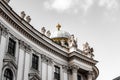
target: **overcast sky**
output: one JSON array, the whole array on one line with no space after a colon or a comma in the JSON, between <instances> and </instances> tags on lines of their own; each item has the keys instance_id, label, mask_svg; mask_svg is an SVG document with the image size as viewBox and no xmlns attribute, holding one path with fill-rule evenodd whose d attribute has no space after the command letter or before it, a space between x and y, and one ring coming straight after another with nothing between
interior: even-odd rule
<instances>
[{"instance_id":1,"label":"overcast sky","mask_svg":"<svg viewBox=\"0 0 120 80\"><path fill-rule=\"evenodd\" d=\"M68 31L70 33L76 35L74 36L78 38L78 44L80 49L82 49L82 44L86 42L87 41L90 45L90 46L94 48L94 51L95 59L99 61L99 62L97 65L98 69L99 67L100 74L97 80L111 80L116 77L119 76L120 76L120 62L119 64L120 58L120 0L12 0L10 1L10 5L13 9L13 10L19 14L20 14L21 11L25 11L27 15L30 15L32 19L31 23L30 24L34 26L37 30L40 30L42 26L46 27L46 29L51 31L52 32L56 30L56 27L55 27L59 22L62 26L62 30Z\"/></svg>"}]
</instances>

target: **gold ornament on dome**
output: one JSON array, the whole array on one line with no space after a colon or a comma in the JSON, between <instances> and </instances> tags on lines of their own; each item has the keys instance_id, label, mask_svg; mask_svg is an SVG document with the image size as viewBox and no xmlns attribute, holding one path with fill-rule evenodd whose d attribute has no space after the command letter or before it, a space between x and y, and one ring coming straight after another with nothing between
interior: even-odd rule
<instances>
[{"instance_id":1,"label":"gold ornament on dome","mask_svg":"<svg viewBox=\"0 0 120 80\"><path fill-rule=\"evenodd\" d=\"M61 26L59 23L56 27L57 27L58 31L60 30Z\"/></svg>"}]
</instances>

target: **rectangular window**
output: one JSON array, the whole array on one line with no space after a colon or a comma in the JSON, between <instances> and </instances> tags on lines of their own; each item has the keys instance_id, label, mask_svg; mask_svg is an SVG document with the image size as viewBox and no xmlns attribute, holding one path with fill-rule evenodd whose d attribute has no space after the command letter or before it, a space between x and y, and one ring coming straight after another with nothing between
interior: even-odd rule
<instances>
[{"instance_id":1,"label":"rectangular window","mask_svg":"<svg viewBox=\"0 0 120 80\"><path fill-rule=\"evenodd\" d=\"M8 51L9 54L13 56L15 56L15 51L16 43L13 39L9 38Z\"/></svg>"},{"instance_id":2,"label":"rectangular window","mask_svg":"<svg viewBox=\"0 0 120 80\"><path fill-rule=\"evenodd\" d=\"M77 75L77 80L81 80L81 76L79 75Z\"/></svg>"},{"instance_id":3,"label":"rectangular window","mask_svg":"<svg viewBox=\"0 0 120 80\"><path fill-rule=\"evenodd\" d=\"M33 54L32 59L32 68L36 69L37 70L38 70L38 66L39 58L37 55Z\"/></svg>"},{"instance_id":4,"label":"rectangular window","mask_svg":"<svg viewBox=\"0 0 120 80\"><path fill-rule=\"evenodd\" d=\"M56 80L60 80L60 67L56 66L55 66L54 79Z\"/></svg>"}]
</instances>

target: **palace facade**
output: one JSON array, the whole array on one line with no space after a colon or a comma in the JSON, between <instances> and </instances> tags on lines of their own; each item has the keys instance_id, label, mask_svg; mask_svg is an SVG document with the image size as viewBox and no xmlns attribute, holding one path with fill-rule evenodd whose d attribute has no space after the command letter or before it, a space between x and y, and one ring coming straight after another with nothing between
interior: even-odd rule
<instances>
[{"instance_id":1,"label":"palace facade","mask_svg":"<svg viewBox=\"0 0 120 80\"><path fill-rule=\"evenodd\" d=\"M112 80L120 80L120 76L117 77Z\"/></svg>"},{"instance_id":2,"label":"palace facade","mask_svg":"<svg viewBox=\"0 0 120 80\"><path fill-rule=\"evenodd\" d=\"M40 32L33 27L30 23L31 19L30 16L26 16L25 12L23 10L19 16L9 5L9 0L0 0L0 80L96 80L99 74L99 70L98 69L95 65L96 65L98 61L94 60L93 49L94 48L91 48L87 42L83 45L83 50L78 49L77 41L74 35L72 35L69 33L65 31L61 30L61 26L60 24L56 25L57 29L56 31L51 33L51 32L46 30L45 27L42 27Z\"/></svg>"}]
</instances>

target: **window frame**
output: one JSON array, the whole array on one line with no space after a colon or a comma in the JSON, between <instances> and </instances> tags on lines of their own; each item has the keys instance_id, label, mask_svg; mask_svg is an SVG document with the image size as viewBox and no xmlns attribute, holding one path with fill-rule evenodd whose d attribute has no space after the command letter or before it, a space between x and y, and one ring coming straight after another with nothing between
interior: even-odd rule
<instances>
[{"instance_id":1,"label":"window frame","mask_svg":"<svg viewBox=\"0 0 120 80\"><path fill-rule=\"evenodd\" d=\"M39 68L39 56L35 54L32 54L32 66L31 67L36 70L40 69Z\"/></svg>"},{"instance_id":2,"label":"window frame","mask_svg":"<svg viewBox=\"0 0 120 80\"><path fill-rule=\"evenodd\" d=\"M16 45L16 41L14 39L10 38L9 37L8 47L8 51L7 49L8 54L9 54L14 57L15 57Z\"/></svg>"},{"instance_id":3,"label":"window frame","mask_svg":"<svg viewBox=\"0 0 120 80\"><path fill-rule=\"evenodd\" d=\"M54 74L54 79L56 80L60 80L60 67L55 65L54 66L54 71L55 69Z\"/></svg>"}]
</instances>

